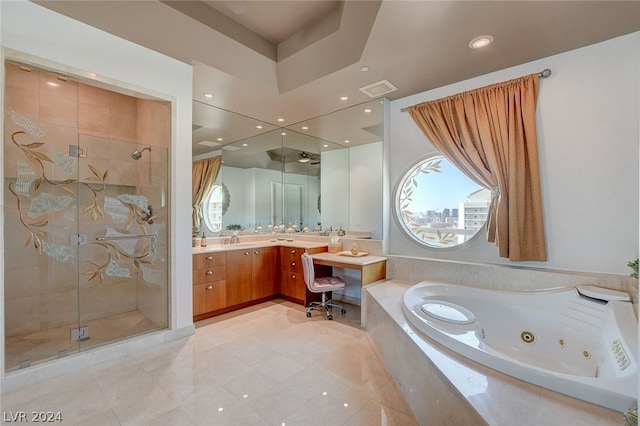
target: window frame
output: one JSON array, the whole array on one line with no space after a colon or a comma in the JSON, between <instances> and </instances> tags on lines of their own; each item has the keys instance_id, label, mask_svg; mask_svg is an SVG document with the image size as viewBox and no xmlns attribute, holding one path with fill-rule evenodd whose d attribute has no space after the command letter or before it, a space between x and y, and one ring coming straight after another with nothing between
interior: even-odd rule
<instances>
[{"instance_id":1,"label":"window frame","mask_svg":"<svg viewBox=\"0 0 640 426\"><path fill-rule=\"evenodd\" d=\"M475 233L462 242L454 244L446 245L431 244L427 241L415 233L411 231L409 224L405 222L402 216L401 199L402 192L408 179L417 169L430 161L434 161L439 158L448 163L455 168L455 166L444 157L441 153L436 151L425 155L413 162L404 169L397 180L392 193L392 213L395 221L402 234L410 239L410 241L422 248L426 248L441 251L455 250L467 245L478 237L482 230L486 230L486 216L483 225L479 226ZM484 189L489 190L478 185L479 190ZM491 198L489 196L489 203Z\"/></svg>"},{"instance_id":2,"label":"window frame","mask_svg":"<svg viewBox=\"0 0 640 426\"><path fill-rule=\"evenodd\" d=\"M223 217L227 210L229 206L229 195L228 190L224 184L215 184L210 192L205 199L202 207L203 213L203 221L204 227L211 232L216 233L223 232ZM211 198L214 194L217 188L220 188L221 196L222 196L221 203L220 228L215 230L212 223L210 220L209 207Z\"/></svg>"}]
</instances>

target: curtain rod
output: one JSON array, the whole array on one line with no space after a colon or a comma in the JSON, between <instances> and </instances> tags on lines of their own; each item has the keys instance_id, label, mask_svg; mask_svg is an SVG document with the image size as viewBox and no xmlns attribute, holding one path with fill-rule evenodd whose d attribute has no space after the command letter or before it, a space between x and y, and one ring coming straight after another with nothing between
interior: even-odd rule
<instances>
[{"instance_id":1,"label":"curtain rod","mask_svg":"<svg viewBox=\"0 0 640 426\"><path fill-rule=\"evenodd\" d=\"M541 78L548 78L551 74L552 73L550 69L547 68L538 73L538 76ZM406 112L409 108L410 107L407 107L400 109L400 112Z\"/></svg>"}]
</instances>

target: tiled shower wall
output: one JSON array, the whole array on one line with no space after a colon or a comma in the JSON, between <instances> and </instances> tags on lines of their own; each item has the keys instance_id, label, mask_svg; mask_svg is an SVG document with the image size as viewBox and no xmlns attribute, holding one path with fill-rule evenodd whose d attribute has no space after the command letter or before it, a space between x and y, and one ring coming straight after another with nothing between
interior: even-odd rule
<instances>
[{"instance_id":1,"label":"tiled shower wall","mask_svg":"<svg viewBox=\"0 0 640 426\"><path fill-rule=\"evenodd\" d=\"M11 135L17 128L11 126L11 111L17 112L35 123L46 131L44 139L53 151L66 152L69 145L78 144L78 136L105 138L104 150L90 154L109 158L108 138L169 149L171 136L171 112L169 103L141 99L69 80L59 80L55 74L37 70L26 71L13 64L6 64L5 121L4 144L12 144ZM54 276L41 276L47 267L40 267L42 262L52 262L45 256L38 256L31 245L23 247L24 231L6 225L5 234L6 247L5 260L5 317L6 337L76 322L78 300L77 269L63 264L55 265ZM105 287L83 279L81 281L81 307L84 319L95 319L137 309L160 326L166 326L167 291L159 292L140 280L134 286L113 280ZM110 163L110 183L114 185L125 182L143 182L136 190L144 193L150 167L156 174L158 168L165 167L159 172L167 182L168 171L166 162L133 168L114 162ZM5 149L5 176L8 183L18 177L17 160ZM5 204L6 223L18 223L15 199L6 199ZM53 179L61 180L70 178L58 168L52 167L48 172ZM159 205L169 199L167 187L159 198L149 202ZM157 217L156 223L168 224L168 217ZM125 174L138 173L138 178L124 179ZM168 233L165 225L160 232ZM9 191L5 191L5 197L11 197ZM60 225L69 228L69 222ZM158 313L156 306L164 307ZM48 83L57 83L57 88Z\"/></svg>"}]
</instances>

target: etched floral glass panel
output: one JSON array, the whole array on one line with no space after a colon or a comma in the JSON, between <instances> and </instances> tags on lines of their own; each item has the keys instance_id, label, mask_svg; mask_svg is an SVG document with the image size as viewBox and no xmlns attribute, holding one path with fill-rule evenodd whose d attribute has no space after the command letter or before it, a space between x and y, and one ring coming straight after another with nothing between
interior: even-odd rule
<instances>
[{"instance_id":1,"label":"etched floral glass panel","mask_svg":"<svg viewBox=\"0 0 640 426\"><path fill-rule=\"evenodd\" d=\"M469 240L484 228L491 199L491 191L476 184L441 155L432 155L423 159L409 168L398 183L395 193L395 217L402 231L415 242L423 246L434 248L448 248L457 246Z\"/></svg>"},{"instance_id":2,"label":"etched floral glass panel","mask_svg":"<svg viewBox=\"0 0 640 426\"><path fill-rule=\"evenodd\" d=\"M168 238L169 160L171 109L167 101L138 98L80 82L69 75L60 79L57 73L5 61L3 172L4 202L4 324L5 372L14 371L110 342L167 327L169 318Z\"/></svg>"}]
</instances>

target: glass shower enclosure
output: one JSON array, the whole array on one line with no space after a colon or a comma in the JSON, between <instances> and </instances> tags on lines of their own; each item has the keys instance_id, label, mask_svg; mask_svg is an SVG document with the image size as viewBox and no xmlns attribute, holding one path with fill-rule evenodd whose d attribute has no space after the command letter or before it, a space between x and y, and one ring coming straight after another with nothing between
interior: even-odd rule
<instances>
[{"instance_id":1,"label":"glass shower enclosure","mask_svg":"<svg viewBox=\"0 0 640 426\"><path fill-rule=\"evenodd\" d=\"M133 96L82 82L56 72L6 61L4 136L4 240L5 371L9 372L129 337L168 327L169 310L168 255L169 146L171 120L170 105L167 101Z\"/></svg>"}]
</instances>

